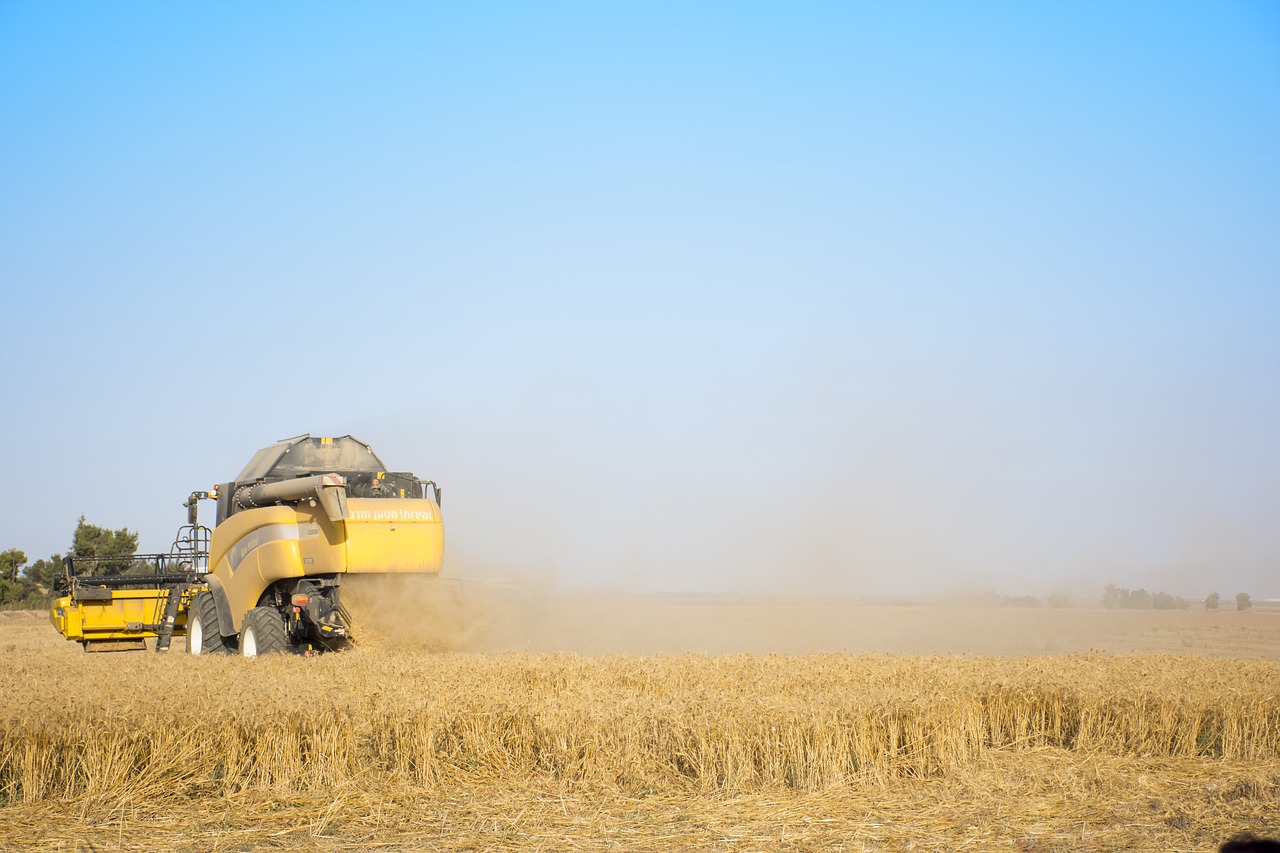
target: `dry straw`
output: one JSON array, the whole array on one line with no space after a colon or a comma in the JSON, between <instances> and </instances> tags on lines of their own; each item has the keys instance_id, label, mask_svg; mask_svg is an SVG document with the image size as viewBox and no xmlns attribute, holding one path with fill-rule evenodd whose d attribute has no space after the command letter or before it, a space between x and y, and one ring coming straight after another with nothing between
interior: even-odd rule
<instances>
[{"instance_id":1,"label":"dry straw","mask_svg":"<svg viewBox=\"0 0 1280 853\"><path fill-rule=\"evenodd\" d=\"M372 783L425 787L535 779L609 786L632 793L683 790L746 792L778 787L818 792L871 781L942 775L993 751L1055 747L1080 753L1141 757L1206 757L1265 761L1280 758L1280 664L1161 656L1082 656L1003 659L830 655L659 658L396 653L359 649L320 658L241 659L137 656L17 657L0 677L0 802L127 796L142 801L251 790L301 792Z\"/></svg>"}]
</instances>

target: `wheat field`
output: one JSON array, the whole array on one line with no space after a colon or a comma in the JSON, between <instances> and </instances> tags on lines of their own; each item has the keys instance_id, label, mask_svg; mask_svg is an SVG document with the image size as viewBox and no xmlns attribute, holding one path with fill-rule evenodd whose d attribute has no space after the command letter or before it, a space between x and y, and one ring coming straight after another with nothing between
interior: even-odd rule
<instances>
[{"instance_id":1,"label":"wheat field","mask_svg":"<svg viewBox=\"0 0 1280 853\"><path fill-rule=\"evenodd\" d=\"M0 849L464 849L1113 850L1208 850L1240 828L1280 834L1280 666L1275 659L1151 653L990 656L825 653L648 655L435 651L373 643L338 654L253 660L144 654L86 655L60 640L40 615L0 619Z\"/></svg>"}]
</instances>

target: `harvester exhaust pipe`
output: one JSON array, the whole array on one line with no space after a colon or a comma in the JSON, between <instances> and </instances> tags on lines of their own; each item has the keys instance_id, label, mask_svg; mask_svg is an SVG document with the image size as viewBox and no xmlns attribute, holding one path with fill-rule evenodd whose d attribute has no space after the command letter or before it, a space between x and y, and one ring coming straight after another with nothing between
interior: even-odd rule
<instances>
[{"instance_id":1,"label":"harvester exhaust pipe","mask_svg":"<svg viewBox=\"0 0 1280 853\"><path fill-rule=\"evenodd\" d=\"M335 522L345 521L349 516L345 478L337 474L322 474L270 483L242 487L236 491L234 499L239 509L247 509L271 506L284 502L315 500L323 507L330 521Z\"/></svg>"}]
</instances>

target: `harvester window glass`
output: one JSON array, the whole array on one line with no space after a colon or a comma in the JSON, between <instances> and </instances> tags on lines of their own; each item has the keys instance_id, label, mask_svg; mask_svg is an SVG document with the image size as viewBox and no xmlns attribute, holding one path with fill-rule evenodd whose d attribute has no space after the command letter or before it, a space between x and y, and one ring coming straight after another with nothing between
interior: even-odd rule
<instances>
[{"instance_id":1,"label":"harvester window glass","mask_svg":"<svg viewBox=\"0 0 1280 853\"><path fill-rule=\"evenodd\" d=\"M348 494L353 497L388 498L419 498L423 496L422 486L418 480L411 475L400 473L356 473L347 475Z\"/></svg>"}]
</instances>

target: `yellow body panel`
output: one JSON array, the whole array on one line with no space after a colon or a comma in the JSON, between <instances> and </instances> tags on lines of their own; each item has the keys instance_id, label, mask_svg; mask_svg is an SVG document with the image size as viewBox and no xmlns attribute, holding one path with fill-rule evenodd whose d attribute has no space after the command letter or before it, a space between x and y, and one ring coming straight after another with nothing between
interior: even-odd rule
<instances>
[{"instance_id":1,"label":"yellow body panel","mask_svg":"<svg viewBox=\"0 0 1280 853\"><path fill-rule=\"evenodd\" d=\"M345 573L439 573L443 559L443 528L439 506L430 499L387 499L355 498L348 499L349 519L332 523L321 508L301 501L296 507L280 506L241 510L216 528L212 536L209 566L226 593L235 632L241 631L243 616L254 607L270 584L283 578Z\"/></svg>"},{"instance_id":2,"label":"yellow body panel","mask_svg":"<svg viewBox=\"0 0 1280 853\"><path fill-rule=\"evenodd\" d=\"M142 589L138 590L113 590L109 600L93 600L77 601L68 596L57 599L51 607L50 618L55 628L69 640L81 641L156 637L156 631L142 629L142 625L155 625L162 622L166 591L162 589ZM184 592L173 634L179 636L185 633L186 609L191 592Z\"/></svg>"},{"instance_id":3,"label":"yellow body panel","mask_svg":"<svg viewBox=\"0 0 1280 853\"><path fill-rule=\"evenodd\" d=\"M444 540L439 507L433 501L425 499L366 499L349 499L350 518L345 522L347 541L347 573L438 573L442 567Z\"/></svg>"}]
</instances>

